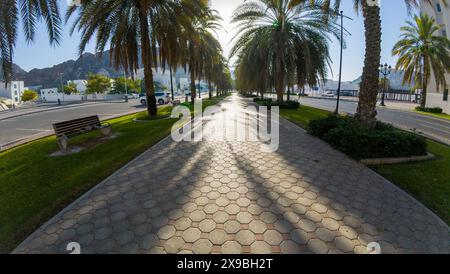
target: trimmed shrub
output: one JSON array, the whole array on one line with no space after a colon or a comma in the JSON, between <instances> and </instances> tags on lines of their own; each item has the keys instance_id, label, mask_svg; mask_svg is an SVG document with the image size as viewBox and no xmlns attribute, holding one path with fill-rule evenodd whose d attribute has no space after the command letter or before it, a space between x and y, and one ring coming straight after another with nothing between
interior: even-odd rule
<instances>
[{"instance_id":1,"label":"trimmed shrub","mask_svg":"<svg viewBox=\"0 0 450 274\"><path fill-rule=\"evenodd\" d=\"M443 113L443 109L439 107L427 108L428 107L423 108L419 106L417 108L416 106L416 111L418 111L430 113L437 114L441 114Z\"/></svg>"},{"instance_id":2,"label":"trimmed shrub","mask_svg":"<svg viewBox=\"0 0 450 274\"><path fill-rule=\"evenodd\" d=\"M369 129L361 125L355 118L331 116L325 119L312 121L309 126L309 133L322 139L340 151L356 159L373 158L405 157L426 155L427 151L425 138L411 133L404 132L384 123L378 122L374 129Z\"/></svg>"},{"instance_id":3,"label":"trimmed shrub","mask_svg":"<svg viewBox=\"0 0 450 274\"><path fill-rule=\"evenodd\" d=\"M254 102L260 105L261 106L267 106L269 110L273 106L277 106L281 109L297 109L300 107L300 103L295 101L285 101L280 104L277 102L276 102L269 98L269 99L254 98Z\"/></svg>"}]
</instances>

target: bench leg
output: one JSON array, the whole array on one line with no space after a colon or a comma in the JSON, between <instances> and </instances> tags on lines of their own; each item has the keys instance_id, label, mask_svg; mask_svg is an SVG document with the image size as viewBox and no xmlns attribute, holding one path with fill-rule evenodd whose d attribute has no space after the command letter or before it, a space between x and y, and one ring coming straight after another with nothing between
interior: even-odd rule
<instances>
[{"instance_id":1,"label":"bench leg","mask_svg":"<svg viewBox=\"0 0 450 274\"><path fill-rule=\"evenodd\" d=\"M60 149L62 153L67 153L68 149L68 138L65 136L59 136L61 137L57 137L57 142Z\"/></svg>"}]
</instances>

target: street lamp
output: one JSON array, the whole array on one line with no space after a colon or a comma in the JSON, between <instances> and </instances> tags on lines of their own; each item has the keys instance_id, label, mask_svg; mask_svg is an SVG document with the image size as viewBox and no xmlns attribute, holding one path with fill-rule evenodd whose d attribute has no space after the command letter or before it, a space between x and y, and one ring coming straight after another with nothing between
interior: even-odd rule
<instances>
[{"instance_id":1,"label":"street lamp","mask_svg":"<svg viewBox=\"0 0 450 274\"><path fill-rule=\"evenodd\" d=\"M345 16L343 11L340 11L340 13L336 15L340 16L341 21L340 24L340 61L339 74L339 78L337 92L337 101L336 106L335 113L337 116L339 112L340 96L341 92L342 74L343 53L344 42L343 38L344 34L344 29L343 20L344 18L352 20L350 17Z\"/></svg>"},{"instance_id":2,"label":"street lamp","mask_svg":"<svg viewBox=\"0 0 450 274\"><path fill-rule=\"evenodd\" d=\"M387 76L391 74L392 67L386 63L387 64L382 65L381 63L380 68L380 73L384 76L383 89L382 99L381 106L385 106L385 95L387 88Z\"/></svg>"}]
</instances>

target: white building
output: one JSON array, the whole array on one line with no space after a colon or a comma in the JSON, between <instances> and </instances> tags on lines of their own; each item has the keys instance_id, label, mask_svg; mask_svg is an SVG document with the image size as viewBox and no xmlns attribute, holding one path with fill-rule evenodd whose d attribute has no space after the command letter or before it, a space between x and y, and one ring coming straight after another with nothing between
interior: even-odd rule
<instances>
[{"instance_id":1,"label":"white building","mask_svg":"<svg viewBox=\"0 0 450 274\"><path fill-rule=\"evenodd\" d=\"M432 0L432 5L428 4L427 1L421 1L421 11L435 18L437 23L441 26L441 35L445 36L450 39L450 6L447 0L447 5L442 2L442 0ZM428 87L427 106L432 107L441 107L446 113L450 113L449 87L450 85L450 74L447 74L446 77L447 86L443 87L441 86L438 91L433 75Z\"/></svg>"},{"instance_id":2,"label":"white building","mask_svg":"<svg viewBox=\"0 0 450 274\"><path fill-rule=\"evenodd\" d=\"M43 101L53 101L55 97L58 98L58 88L50 88L48 89L41 89L40 92L40 99Z\"/></svg>"},{"instance_id":3,"label":"white building","mask_svg":"<svg viewBox=\"0 0 450 274\"><path fill-rule=\"evenodd\" d=\"M17 105L22 103L21 97L25 89L23 81L13 81L7 85L5 85L5 82L0 82L0 97L5 97L9 99L11 99L12 103L13 104Z\"/></svg>"},{"instance_id":4,"label":"white building","mask_svg":"<svg viewBox=\"0 0 450 274\"><path fill-rule=\"evenodd\" d=\"M68 85L72 83L76 85L76 88L79 93L84 94L86 92L87 88L87 80L69 80L71 81L67 81L67 85Z\"/></svg>"}]
</instances>

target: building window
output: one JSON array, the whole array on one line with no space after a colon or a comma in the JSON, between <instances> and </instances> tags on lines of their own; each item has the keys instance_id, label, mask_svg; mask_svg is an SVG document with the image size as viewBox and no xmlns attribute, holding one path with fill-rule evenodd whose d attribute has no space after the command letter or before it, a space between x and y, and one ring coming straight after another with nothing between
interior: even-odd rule
<instances>
[{"instance_id":1,"label":"building window","mask_svg":"<svg viewBox=\"0 0 450 274\"><path fill-rule=\"evenodd\" d=\"M16 89L14 92L14 95L18 95L18 93Z\"/></svg>"},{"instance_id":2,"label":"building window","mask_svg":"<svg viewBox=\"0 0 450 274\"><path fill-rule=\"evenodd\" d=\"M15 102L18 102L18 98L16 96L15 98Z\"/></svg>"},{"instance_id":3,"label":"building window","mask_svg":"<svg viewBox=\"0 0 450 274\"><path fill-rule=\"evenodd\" d=\"M437 5L437 10L438 12L442 12L442 9L440 4L438 2Z\"/></svg>"},{"instance_id":4,"label":"building window","mask_svg":"<svg viewBox=\"0 0 450 274\"><path fill-rule=\"evenodd\" d=\"M17 87L17 84L14 84L14 89L18 88Z\"/></svg>"},{"instance_id":5,"label":"building window","mask_svg":"<svg viewBox=\"0 0 450 274\"><path fill-rule=\"evenodd\" d=\"M447 88L444 92L443 101L448 101L449 91Z\"/></svg>"}]
</instances>

